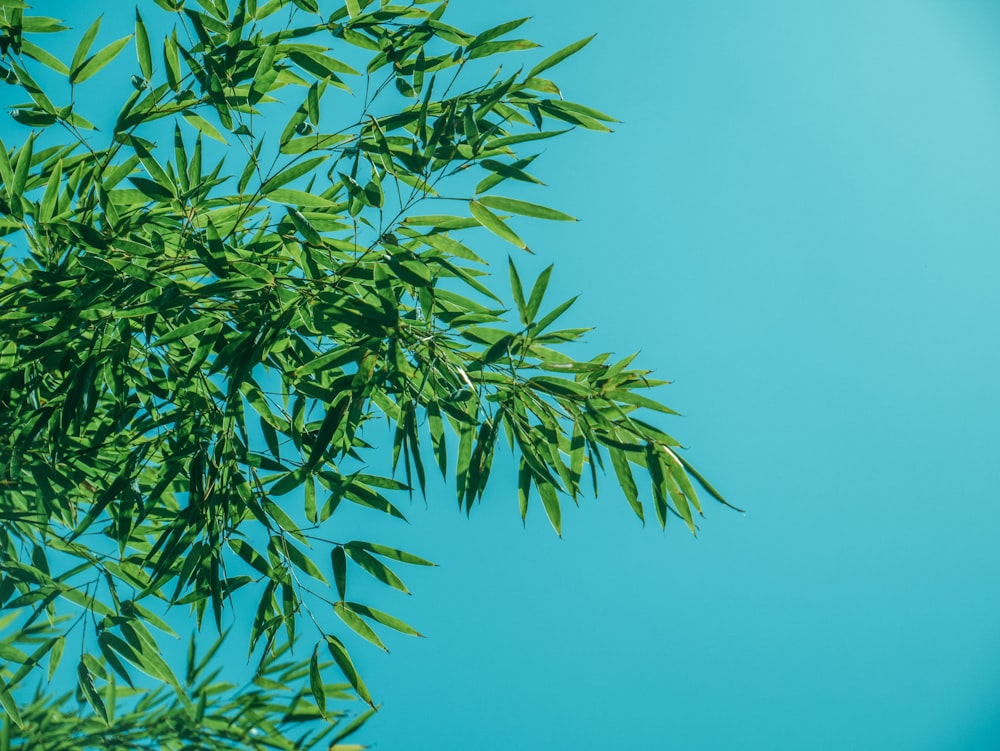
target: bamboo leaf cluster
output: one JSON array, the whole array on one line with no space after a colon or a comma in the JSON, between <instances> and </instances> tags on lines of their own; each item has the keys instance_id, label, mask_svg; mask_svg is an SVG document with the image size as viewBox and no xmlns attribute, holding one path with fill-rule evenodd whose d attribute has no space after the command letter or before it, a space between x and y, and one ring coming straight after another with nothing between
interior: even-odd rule
<instances>
[{"instance_id":1,"label":"bamboo leaf cluster","mask_svg":"<svg viewBox=\"0 0 1000 751\"><path fill-rule=\"evenodd\" d=\"M577 127L606 132L613 117L565 99L546 73L591 41L579 40L525 70L517 57L537 44L512 36L526 18L472 34L446 23L444 1L156 0L136 10L133 34L108 42L98 19L70 45L49 41L78 33L14 0L0 0L0 71L12 114L0 146L0 604L7 615L0 645L0 703L6 716L0 748L23 748L45 736L48 748L139 747L142 726L156 748L336 748L368 715L347 724L332 704L350 692L375 706L345 639L356 636L384 650L386 633L420 636L415 627L351 594L359 577L408 593L400 573L431 561L384 544L342 536L332 517L348 504L403 520L400 499L427 488L430 471L454 480L458 506L468 513L484 496L498 452L517 472L520 515L537 503L559 534L562 504L596 488L608 469L640 520L651 508L660 527L673 515L695 532L703 493L726 502L683 457L679 441L649 420L672 411L647 393L664 382L608 353L575 360L571 346L587 331L561 323L574 300L552 302L546 297L552 268L526 280L514 259L503 260L513 306L506 305L487 262L499 237L514 253L528 251L533 220L575 221L568 213L523 199L540 143ZM195 625L223 632L237 600L252 602L245 648L257 669L247 687L230 686L192 653L182 670L164 646L186 607ZM72 721L53 681L67 662L75 664L76 700L90 709L84 723ZM122 100L107 124L86 107L98 85ZM372 439L385 423L392 449L381 450ZM130 85L114 87L122 70Z\"/></svg>"}]
</instances>

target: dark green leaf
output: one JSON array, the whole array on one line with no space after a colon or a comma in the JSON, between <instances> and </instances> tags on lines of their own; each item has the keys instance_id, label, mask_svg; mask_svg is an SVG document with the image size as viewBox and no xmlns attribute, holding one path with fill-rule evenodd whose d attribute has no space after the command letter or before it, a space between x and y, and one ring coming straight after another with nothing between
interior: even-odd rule
<instances>
[{"instance_id":1,"label":"dark green leaf","mask_svg":"<svg viewBox=\"0 0 1000 751\"><path fill-rule=\"evenodd\" d=\"M372 699L364 683L360 677L346 649L341 641L332 635L327 635L325 639L331 655L345 676L360 698L373 707Z\"/></svg>"},{"instance_id":2,"label":"dark green leaf","mask_svg":"<svg viewBox=\"0 0 1000 751\"><path fill-rule=\"evenodd\" d=\"M81 661L77 665L78 685L84 697L95 713L103 720L106 725L110 724L107 710L103 700L100 694L96 689L94 685L93 679L86 665Z\"/></svg>"},{"instance_id":3,"label":"dark green leaf","mask_svg":"<svg viewBox=\"0 0 1000 751\"><path fill-rule=\"evenodd\" d=\"M409 594L408 590L400 578L384 564L360 547L350 543L345 546L345 551L350 558L364 570L380 581L397 590Z\"/></svg>"},{"instance_id":4,"label":"dark green leaf","mask_svg":"<svg viewBox=\"0 0 1000 751\"><path fill-rule=\"evenodd\" d=\"M325 718L327 717L326 708L326 694L320 671L318 659L319 651L319 643L314 648L310 661L309 677L310 689L317 707L321 715Z\"/></svg>"}]
</instances>

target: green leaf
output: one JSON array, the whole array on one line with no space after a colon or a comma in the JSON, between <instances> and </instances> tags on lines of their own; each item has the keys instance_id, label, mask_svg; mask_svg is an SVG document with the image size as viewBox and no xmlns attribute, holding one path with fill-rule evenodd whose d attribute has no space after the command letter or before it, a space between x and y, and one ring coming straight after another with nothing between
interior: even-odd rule
<instances>
[{"instance_id":1,"label":"green leaf","mask_svg":"<svg viewBox=\"0 0 1000 751\"><path fill-rule=\"evenodd\" d=\"M709 494L719 502L742 513L742 509L732 505L718 492L706 478L678 454L671 452L671 455L679 461L683 466L686 472L692 476Z\"/></svg>"},{"instance_id":2,"label":"green leaf","mask_svg":"<svg viewBox=\"0 0 1000 751\"><path fill-rule=\"evenodd\" d=\"M69 27L62 24L59 19L42 16L27 16L22 19L22 33L53 33L65 30ZM18 0L5 0L2 4L12 8L24 8L31 7L25 2Z\"/></svg>"},{"instance_id":3,"label":"green leaf","mask_svg":"<svg viewBox=\"0 0 1000 751\"><path fill-rule=\"evenodd\" d=\"M356 633L363 638L378 647L384 651L388 652L388 650L375 632L352 608L350 603L342 601L334 603L334 611L343 622Z\"/></svg>"},{"instance_id":4,"label":"green leaf","mask_svg":"<svg viewBox=\"0 0 1000 751\"><path fill-rule=\"evenodd\" d=\"M615 447L608 447L613 467L621 487L631 508L640 519L644 521L644 514L643 507L638 498L638 490L626 456L622 450Z\"/></svg>"},{"instance_id":5,"label":"green leaf","mask_svg":"<svg viewBox=\"0 0 1000 751\"><path fill-rule=\"evenodd\" d=\"M70 74L70 82L77 85L93 76L114 59L120 52L132 39L132 35L128 35L108 45L91 57L80 67L74 67Z\"/></svg>"},{"instance_id":6,"label":"green leaf","mask_svg":"<svg viewBox=\"0 0 1000 751\"><path fill-rule=\"evenodd\" d=\"M340 640L330 634L325 637L330 654L360 698L371 706L374 706L371 696L355 667L346 648Z\"/></svg>"},{"instance_id":7,"label":"green leaf","mask_svg":"<svg viewBox=\"0 0 1000 751\"><path fill-rule=\"evenodd\" d=\"M289 166L268 178L261 187L261 192L266 195L283 185L284 185L315 170L318 166L329 159L329 154L324 156L314 157L299 163Z\"/></svg>"},{"instance_id":8,"label":"green leaf","mask_svg":"<svg viewBox=\"0 0 1000 751\"><path fill-rule=\"evenodd\" d=\"M157 345L162 346L184 338L204 331L218 322L210 316L204 316L192 322L176 327L156 340Z\"/></svg>"},{"instance_id":9,"label":"green leaf","mask_svg":"<svg viewBox=\"0 0 1000 751\"><path fill-rule=\"evenodd\" d=\"M371 552L377 555L411 565L428 566L432 567L437 565L425 559L405 551L380 544L370 542L358 541L351 541L348 545Z\"/></svg>"},{"instance_id":10,"label":"green leaf","mask_svg":"<svg viewBox=\"0 0 1000 751\"><path fill-rule=\"evenodd\" d=\"M401 620L384 612L363 604L350 602L352 603L345 603L357 614L373 620L401 633L421 637L423 635Z\"/></svg>"},{"instance_id":11,"label":"green leaf","mask_svg":"<svg viewBox=\"0 0 1000 751\"><path fill-rule=\"evenodd\" d=\"M335 202L316 194L285 188L278 188L268 192L268 197L271 201L288 205L288 206L323 209L330 209L338 205Z\"/></svg>"},{"instance_id":12,"label":"green leaf","mask_svg":"<svg viewBox=\"0 0 1000 751\"><path fill-rule=\"evenodd\" d=\"M27 178L31 164L33 155L33 146L36 134L32 133L18 152L18 157L14 169L13 179L9 186L8 195L12 200L17 196L22 196L25 192Z\"/></svg>"},{"instance_id":13,"label":"green leaf","mask_svg":"<svg viewBox=\"0 0 1000 751\"><path fill-rule=\"evenodd\" d=\"M525 313L528 322L533 321L539 309L547 287L553 266L551 264L541 272L534 283L526 306Z\"/></svg>"},{"instance_id":14,"label":"green leaf","mask_svg":"<svg viewBox=\"0 0 1000 751\"><path fill-rule=\"evenodd\" d=\"M508 242L524 250L529 250L526 244L498 217L479 201L473 200L469 202L471 212L474 218L484 227Z\"/></svg>"},{"instance_id":15,"label":"green leaf","mask_svg":"<svg viewBox=\"0 0 1000 751\"><path fill-rule=\"evenodd\" d=\"M344 600L346 596L346 580L347 572L346 559L343 547L338 545L331 550L331 562L334 574L334 579L340 600Z\"/></svg>"},{"instance_id":16,"label":"green leaf","mask_svg":"<svg viewBox=\"0 0 1000 751\"><path fill-rule=\"evenodd\" d=\"M529 202L497 196L483 196L477 201L491 208L516 214L537 218L561 221L577 221L574 217L550 208Z\"/></svg>"},{"instance_id":17,"label":"green leaf","mask_svg":"<svg viewBox=\"0 0 1000 751\"><path fill-rule=\"evenodd\" d=\"M0 642L0 659L9 662L14 662L20 664L26 663L29 659L28 655L21 650L11 644Z\"/></svg>"},{"instance_id":18,"label":"green leaf","mask_svg":"<svg viewBox=\"0 0 1000 751\"><path fill-rule=\"evenodd\" d=\"M99 16L85 32L74 53L70 67L71 70L75 71L81 67L86 59L95 38L99 30L103 15Z\"/></svg>"},{"instance_id":19,"label":"green leaf","mask_svg":"<svg viewBox=\"0 0 1000 751\"><path fill-rule=\"evenodd\" d=\"M272 538L272 543L277 550L281 550L287 553L288 557L295 566L314 578L324 583L327 581L314 561L307 555L297 548L294 544L287 540L283 540L276 536Z\"/></svg>"},{"instance_id":20,"label":"green leaf","mask_svg":"<svg viewBox=\"0 0 1000 751\"><path fill-rule=\"evenodd\" d=\"M94 685L93 679L86 665L81 661L77 665L78 684L84 697L95 713L103 720L106 725L110 725L107 709L100 694L96 689Z\"/></svg>"},{"instance_id":21,"label":"green leaf","mask_svg":"<svg viewBox=\"0 0 1000 751\"><path fill-rule=\"evenodd\" d=\"M522 522L525 521L529 503L530 489L532 481L532 474L529 466L526 461L522 458L519 463L518 486L518 492L519 508Z\"/></svg>"},{"instance_id":22,"label":"green leaf","mask_svg":"<svg viewBox=\"0 0 1000 751\"><path fill-rule=\"evenodd\" d=\"M321 715L325 718L327 717L325 688L322 679L320 671L318 658L319 652L319 646L318 642L315 646L310 662L309 676L310 684L310 689L317 707Z\"/></svg>"},{"instance_id":23,"label":"green leaf","mask_svg":"<svg viewBox=\"0 0 1000 751\"><path fill-rule=\"evenodd\" d=\"M559 50L546 58L530 70L524 79L530 79L535 77L544 71L556 65L577 52L595 38L596 34L573 43Z\"/></svg>"},{"instance_id":24,"label":"green leaf","mask_svg":"<svg viewBox=\"0 0 1000 751\"><path fill-rule=\"evenodd\" d=\"M310 87L307 93L307 111L309 120L314 126L318 127L320 123L320 116L318 83L314 82Z\"/></svg>"},{"instance_id":25,"label":"green leaf","mask_svg":"<svg viewBox=\"0 0 1000 751\"><path fill-rule=\"evenodd\" d=\"M530 323L530 318L526 313L526 305L521 280L512 259L508 255L510 283L515 304L519 312L521 322L526 326Z\"/></svg>"},{"instance_id":26,"label":"green leaf","mask_svg":"<svg viewBox=\"0 0 1000 751\"><path fill-rule=\"evenodd\" d=\"M40 206L39 218L41 222L46 223L50 221L54 215L57 203L58 195L62 180L63 164L62 160L59 160L50 175Z\"/></svg>"},{"instance_id":27,"label":"green leaf","mask_svg":"<svg viewBox=\"0 0 1000 751\"><path fill-rule=\"evenodd\" d=\"M553 484L542 478L535 478L540 497L547 516L554 530L561 538L561 513L560 504L556 488Z\"/></svg>"},{"instance_id":28,"label":"green leaf","mask_svg":"<svg viewBox=\"0 0 1000 751\"><path fill-rule=\"evenodd\" d=\"M478 34L475 38L468 46L471 48L480 45L504 35L518 28L531 19L529 16L520 18L505 22L490 28Z\"/></svg>"},{"instance_id":29,"label":"green leaf","mask_svg":"<svg viewBox=\"0 0 1000 751\"><path fill-rule=\"evenodd\" d=\"M510 40L504 41L488 42L469 48L468 59L475 59L508 52L521 51L538 47L538 44L529 40L522 39L520 40Z\"/></svg>"},{"instance_id":30,"label":"green leaf","mask_svg":"<svg viewBox=\"0 0 1000 751\"><path fill-rule=\"evenodd\" d=\"M104 631L99 637L99 642L151 677L158 679L179 689L179 683L167 664L150 646L141 644L137 648L108 631Z\"/></svg>"},{"instance_id":31,"label":"green leaf","mask_svg":"<svg viewBox=\"0 0 1000 751\"><path fill-rule=\"evenodd\" d=\"M153 76L152 57L150 44L147 29L137 7L136 12L135 30L136 50L141 72L147 81L151 80Z\"/></svg>"},{"instance_id":32,"label":"green leaf","mask_svg":"<svg viewBox=\"0 0 1000 751\"><path fill-rule=\"evenodd\" d=\"M182 114L185 120L203 134L221 143L229 145L222 133L209 122L199 115L186 109Z\"/></svg>"},{"instance_id":33,"label":"green leaf","mask_svg":"<svg viewBox=\"0 0 1000 751\"><path fill-rule=\"evenodd\" d=\"M6 145L0 139L0 178L3 182L9 198L14 175L14 170L10 160Z\"/></svg>"},{"instance_id":34,"label":"green leaf","mask_svg":"<svg viewBox=\"0 0 1000 751\"><path fill-rule=\"evenodd\" d=\"M173 91L178 91L182 79L176 32L166 37L165 36L163 53L164 61L168 84Z\"/></svg>"},{"instance_id":35,"label":"green leaf","mask_svg":"<svg viewBox=\"0 0 1000 751\"><path fill-rule=\"evenodd\" d=\"M8 688L7 684L3 680L0 676L0 705L12 721L20 728L24 728L20 714L15 700Z\"/></svg>"},{"instance_id":36,"label":"green leaf","mask_svg":"<svg viewBox=\"0 0 1000 751\"><path fill-rule=\"evenodd\" d=\"M315 247L324 247L323 238L301 212L289 206L285 208L289 218L296 229L309 244Z\"/></svg>"},{"instance_id":37,"label":"green leaf","mask_svg":"<svg viewBox=\"0 0 1000 751\"><path fill-rule=\"evenodd\" d=\"M55 71L63 75L69 75L69 68L49 52L27 40L22 40L21 45L21 49L22 53Z\"/></svg>"},{"instance_id":38,"label":"green leaf","mask_svg":"<svg viewBox=\"0 0 1000 751\"><path fill-rule=\"evenodd\" d=\"M363 549L349 542L344 548L347 554L358 566L383 583L399 591L409 594L409 590L398 576L384 564Z\"/></svg>"}]
</instances>

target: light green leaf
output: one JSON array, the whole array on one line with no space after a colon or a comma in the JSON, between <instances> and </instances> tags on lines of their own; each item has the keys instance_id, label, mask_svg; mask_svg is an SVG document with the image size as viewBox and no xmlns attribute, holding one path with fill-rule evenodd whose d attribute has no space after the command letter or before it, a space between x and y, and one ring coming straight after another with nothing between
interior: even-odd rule
<instances>
[{"instance_id":1,"label":"light green leaf","mask_svg":"<svg viewBox=\"0 0 1000 751\"><path fill-rule=\"evenodd\" d=\"M261 188L261 192L267 195L272 191L288 183L313 171L321 164L329 159L329 154L324 156L314 157L299 163L289 166L268 178Z\"/></svg>"},{"instance_id":2,"label":"light green leaf","mask_svg":"<svg viewBox=\"0 0 1000 751\"><path fill-rule=\"evenodd\" d=\"M553 266L551 264L541 272L533 285L525 310L525 314L529 322L533 321L540 307L546 290Z\"/></svg>"},{"instance_id":3,"label":"light green leaf","mask_svg":"<svg viewBox=\"0 0 1000 751\"><path fill-rule=\"evenodd\" d=\"M217 128L198 114L185 110L182 114L185 120L202 133L211 138L224 144L229 145L225 138Z\"/></svg>"},{"instance_id":4,"label":"light green leaf","mask_svg":"<svg viewBox=\"0 0 1000 751\"><path fill-rule=\"evenodd\" d=\"M596 34L573 43L559 50L546 58L530 70L524 79L530 79L535 77L544 71L556 65L577 52L595 38Z\"/></svg>"},{"instance_id":5,"label":"light green leaf","mask_svg":"<svg viewBox=\"0 0 1000 751\"><path fill-rule=\"evenodd\" d=\"M83 82L98 72L115 58L120 52L132 39L132 35L128 35L106 46L90 58L80 67L72 70L70 76L70 82L75 84Z\"/></svg>"},{"instance_id":6,"label":"light green leaf","mask_svg":"<svg viewBox=\"0 0 1000 751\"><path fill-rule=\"evenodd\" d=\"M508 242L524 250L529 250L526 244L498 217L479 201L474 200L469 202L471 212L474 218L484 227Z\"/></svg>"},{"instance_id":7,"label":"light green leaf","mask_svg":"<svg viewBox=\"0 0 1000 751\"><path fill-rule=\"evenodd\" d=\"M626 456L622 450L615 447L608 447L613 467L619 482L628 502L636 515L644 521L644 514L643 507L638 498L638 490Z\"/></svg>"},{"instance_id":8,"label":"light green leaf","mask_svg":"<svg viewBox=\"0 0 1000 751\"><path fill-rule=\"evenodd\" d=\"M18 155L14 170L13 178L8 187L8 195L13 200L16 196L20 197L24 194L28 175L32 160L33 154L33 146L36 134L32 133L18 152Z\"/></svg>"},{"instance_id":9,"label":"light green leaf","mask_svg":"<svg viewBox=\"0 0 1000 751\"><path fill-rule=\"evenodd\" d=\"M85 32L74 53L70 67L70 69L74 71L81 67L86 59L95 38L99 30L103 15L99 16Z\"/></svg>"},{"instance_id":10,"label":"light green leaf","mask_svg":"<svg viewBox=\"0 0 1000 751\"><path fill-rule=\"evenodd\" d=\"M477 200L487 206L498 210L526 216L544 219L563 221L577 221L574 217L559 211L540 205L524 201L496 196L483 196Z\"/></svg>"},{"instance_id":11,"label":"light green leaf","mask_svg":"<svg viewBox=\"0 0 1000 751\"><path fill-rule=\"evenodd\" d=\"M401 633L420 637L423 635L401 620L384 612L363 604L350 602L346 604L357 614L378 622Z\"/></svg>"},{"instance_id":12,"label":"light green leaf","mask_svg":"<svg viewBox=\"0 0 1000 751\"><path fill-rule=\"evenodd\" d=\"M22 40L21 45L22 52L29 57L38 61L53 70L64 75L69 75L69 68L57 58L49 52L27 40Z\"/></svg>"},{"instance_id":13,"label":"light green leaf","mask_svg":"<svg viewBox=\"0 0 1000 751\"><path fill-rule=\"evenodd\" d=\"M521 323L527 326L530 322L530 318L526 313L526 305L521 280L512 259L508 256L510 282L515 304L519 312Z\"/></svg>"},{"instance_id":14,"label":"light green leaf","mask_svg":"<svg viewBox=\"0 0 1000 751\"><path fill-rule=\"evenodd\" d=\"M333 207L337 205L335 202L318 195L302 191L284 188L278 188L268 192L268 198L273 202L285 204L291 206L300 206L310 208L318 208L325 209Z\"/></svg>"},{"instance_id":15,"label":"light green leaf","mask_svg":"<svg viewBox=\"0 0 1000 751\"><path fill-rule=\"evenodd\" d=\"M554 530L561 538L561 513L560 504L556 488L553 484L542 478L535 478L540 497L547 516Z\"/></svg>"},{"instance_id":16,"label":"light green leaf","mask_svg":"<svg viewBox=\"0 0 1000 751\"><path fill-rule=\"evenodd\" d=\"M179 90L181 75L180 63L178 45L175 32L169 36L165 37L163 55L168 84L175 92Z\"/></svg>"},{"instance_id":17,"label":"light green leaf","mask_svg":"<svg viewBox=\"0 0 1000 751\"><path fill-rule=\"evenodd\" d=\"M151 49L147 29L137 7L136 12L135 33L137 58L144 78L148 81L152 79L153 73Z\"/></svg>"},{"instance_id":18,"label":"light green leaf","mask_svg":"<svg viewBox=\"0 0 1000 751\"><path fill-rule=\"evenodd\" d=\"M59 160L51 173L46 186L40 206L39 220L44 223L49 222L54 215L62 180L63 164L62 160Z\"/></svg>"},{"instance_id":19,"label":"light green leaf","mask_svg":"<svg viewBox=\"0 0 1000 751\"><path fill-rule=\"evenodd\" d=\"M18 708L17 703L10 692L6 683L0 677L0 705L12 721L20 728L24 727Z\"/></svg>"}]
</instances>

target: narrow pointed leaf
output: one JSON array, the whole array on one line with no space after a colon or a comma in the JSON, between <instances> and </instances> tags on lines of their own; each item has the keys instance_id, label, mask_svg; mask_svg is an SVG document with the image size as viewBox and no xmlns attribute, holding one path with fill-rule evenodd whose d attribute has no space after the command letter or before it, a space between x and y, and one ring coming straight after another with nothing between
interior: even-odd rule
<instances>
[{"instance_id":1,"label":"narrow pointed leaf","mask_svg":"<svg viewBox=\"0 0 1000 751\"><path fill-rule=\"evenodd\" d=\"M384 651L388 652L388 650L375 632L353 609L350 603L342 601L334 603L334 610L338 617L350 628L361 637L378 647Z\"/></svg>"},{"instance_id":2,"label":"narrow pointed leaf","mask_svg":"<svg viewBox=\"0 0 1000 751\"><path fill-rule=\"evenodd\" d=\"M202 133L207 136L221 143L228 145L227 140L217 128L204 118L193 112L185 110L182 114L185 120Z\"/></svg>"},{"instance_id":3,"label":"narrow pointed leaf","mask_svg":"<svg viewBox=\"0 0 1000 751\"><path fill-rule=\"evenodd\" d=\"M90 78L111 62L132 39L132 35L128 35L106 46L90 58L80 67L73 70L70 76L71 83L80 83Z\"/></svg>"},{"instance_id":4,"label":"narrow pointed leaf","mask_svg":"<svg viewBox=\"0 0 1000 751\"><path fill-rule=\"evenodd\" d=\"M484 227L508 242L524 250L528 250L527 245L498 217L494 214L481 202L474 200L469 203L471 212L474 218Z\"/></svg>"},{"instance_id":5,"label":"narrow pointed leaf","mask_svg":"<svg viewBox=\"0 0 1000 751\"><path fill-rule=\"evenodd\" d=\"M559 211L540 205L520 200L496 196L482 196L477 201L491 208L525 216L544 219L563 221L577 221L574 217Z\"/></svg>"},{"instance_id":6,"label":"narrow pointed leaf","mask_svg":"<svg viewBox=\"0 0 1000 751\"><path fill-rule=\"evenodd\" d=\"M103 720L106 725L110 724L107 709L101 696L94 685L93 678L82 660L77 666L78 684L84 697L95 713Z\"/></svg>"},{"instance_id":7,"label":"narrow pointed leaf","mask_svg":"<svg viewBox=\"0 0 1000 751\"><path fill-rule=\"evenodd\" d=\"M327 717L326 704L326 696L325 689L320 670L318 658L319 652L319 643L314 648L310 662L309 677L310 689L317 707L321 715L325 718Z\"/></svg>"},{"instance_id":8,"label":"narrow pointed leaf","mask_svg":"<svg viewBox=\"0 0 1000 751\"><path fill-rule=\"evenodd\" d=\"M102 16L97 18L85 32L74 53L70 67L71 71L75 71L82 66L87 57L88 53L99 30L102 19Z\"/></svg>"},{"instance_id":9,"label":"narrow pointed leaf","mask_svg":"<svg viewBox=\"0 0 1000 751\"><path fill-rule=\"evenodd\" d=\"M152 79L153 73L151 48L147 29L137 7L136 11L135 34L137 58L143 75L147 81Z\"/></svg>"},{"instance_id":10,"label":"narrow pointed leaf","mask_svg":"<svg viewBox=\"0 0 1000 751\"><path fill-rule=\"evenodd\" d=\"M544 71L556 65L577 52L595 38L596 34L573 43L563 48L544 59L530 70L525 77L525 79L530 79L535 77Z\"/></svg>"},{"instance_id":11,"label":"narrow pointed leaf","mask_svg":"<svg viewBox=\"0 0 1000 751\"><path fill-rule=\"evenodd\" d=\"M371 706L374 706L371 696L355 667L346 648L340 640L330 634L325 637L330 654L360 698Z\"/></svg>"}]
</instances>

